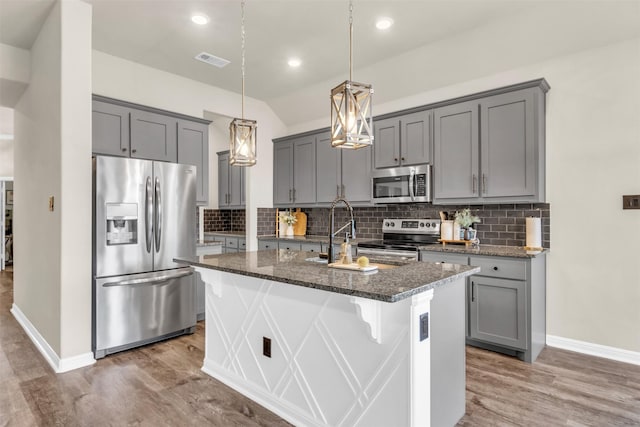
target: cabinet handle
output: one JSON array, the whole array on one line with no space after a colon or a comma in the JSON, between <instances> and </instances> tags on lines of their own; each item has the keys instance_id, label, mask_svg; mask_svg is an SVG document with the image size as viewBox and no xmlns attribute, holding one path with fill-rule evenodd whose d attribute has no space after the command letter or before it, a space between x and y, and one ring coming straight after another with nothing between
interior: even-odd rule
<instances>
[{"instance_id":1,"label":"cabinet handle","mask_svg":"<svg viewBox=\"0 0 640 427\"><path fill-rule=\"evenodd\" d=\"M405 158L403 157L400 159L403 161L405 161Z\"/></svg>"},{"instance_id":2,"label":"cabinet handle","mask_svg":"<svg viewBox=\"0 0 640 427\"><path fill-rule=\"evenodd\" d=\"M340 185L337 185L336 188L336 197L339 197L340 195Z\"/></svg>"},{"instance_id":3,"label":"cabinet handle","mask_svg":"<svg viewBox=\"0 0 640 427\"><path fill-rule=\"evenodd\" d=\"M132 149L131 151L132 153L136 153L137 151L137 149Z\"/></svg>"},{"instance_id":4,"label":"cabinet handle","mask_svg":"<svg viewBox=\"0 0 640 427\"><path fill-rule=\"evenodd\" d=\"M498 271L498 267L496 266L494 266L493 269L494 271Z\"/></svg>"},{"instance_id":5,"label":"cabinet handle","mask_svg":"<svg viewBox=\"0 0 640 427\"><path fill-rule=\"evenodd\" d=\"M474 302L475 300L475 284L472 280L471 299L471 301Z\"/></svg>"},{"instance_id":6,"label":"cabinet handle","mask_svg":"<svg viewBox=\"0 0 640 427\"><path fill-rule=\"evenodd\" d=\"M342 196L344 198L345 198L345 194L346 190L345 189L345 185L343 184L341 185L342 191L341 197Z\"/></svg>"},{"instance_id":7,"label":"cabinet handle","mask_svg":"<svg viewBox=\"0 0 640 427\"><path fill-rule=\"evenodd\" d=\"M293 192L293 200L295 203L296 197L296 190L294 187Z\"/></svg>"},{"instance_id":8,"label":"cabinet handle","mask_svg":"<svg viewBox=\"0 0 640 427\"><path fill-rule=\"evenodd\" d=\"M476 186L477 178L475 174L473 174L472 177L472 193L475 193L476 191Z\"/></svg>"},{"instance_id":9,"label":"cabinet handle","mask_svg":"<svg viewBox=\"0 0 640 427\"><path fill-rule=\"evenodd\" d=\"M122 152L126 152L127 150L127 148L122 148Z\"/></svg>"},{"instance_id":10,"label":"cabinet handle","mask_svg":"<svg viewBox=\"0 0 640 427\"><path fill-rule=\"evenodd\" d=\"M289 189L289 201L292 201L292 189Z\"/></svg>"},{"instance_id":11,"label":"cabinet handle","mask_svg":"<svg viewBox=\"0 0 640 427\"><path fill-rule=\"evenodd\" d=\"M394 162L397 162L398 160L398 158L394 158Z\"/></svg>"},{"instance_id":12,"label":"cabinet handle","mask_svg":"<svg viewBox=\"0 0 640 427\"><path fill-rule=\"evenodd\" d=\"M486 176L483 172L482 177L482 193L485 194L486 194Z\"/></svg>"}]
</instances>

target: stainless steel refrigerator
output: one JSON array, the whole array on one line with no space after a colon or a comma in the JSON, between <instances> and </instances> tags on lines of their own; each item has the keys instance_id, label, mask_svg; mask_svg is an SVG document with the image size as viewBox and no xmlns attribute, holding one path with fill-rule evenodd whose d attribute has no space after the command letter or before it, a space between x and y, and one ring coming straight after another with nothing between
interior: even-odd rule
<instances>
[{"instance_id":1,"label":"stainless steel refrigerator","mask_svg":"<svg viewBox=\"0 0 640 427\"><path fill-rule=\"evenodd\" d=\"M115 352L194 331L196 320L195 293L195 277L192 269L173 263L174 257L195 257L196 185L196 170L195 166L136 159L96 156L93 160L94 185L93 306L93 349L96 359Z\"/></svg>"}]
</instances>

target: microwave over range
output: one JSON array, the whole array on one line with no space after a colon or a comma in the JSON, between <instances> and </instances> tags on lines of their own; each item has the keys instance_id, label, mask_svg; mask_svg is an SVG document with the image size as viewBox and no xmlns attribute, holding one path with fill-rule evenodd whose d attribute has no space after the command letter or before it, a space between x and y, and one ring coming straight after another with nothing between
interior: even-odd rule
<instances>
[{"instance_id":1,"label":"microwave over range","mask_svg":"<svg viewBox=\"0 0 640 427\"><path fill-rule=\"evenodd\" d=\"M381 170L377 170L372 173L372 199L373 203L389 204L395 203L429 202L432 200L431 195L431 165L425 164L416 166L400 167Z\"/></svg>"}]
</instances>

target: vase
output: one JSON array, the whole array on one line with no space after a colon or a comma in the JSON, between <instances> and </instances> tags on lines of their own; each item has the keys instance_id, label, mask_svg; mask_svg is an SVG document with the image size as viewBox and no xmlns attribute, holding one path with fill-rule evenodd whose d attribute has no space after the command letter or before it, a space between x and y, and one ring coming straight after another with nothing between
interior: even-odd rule
<instances>
[{"instance_id":1,"label":"vase","mask_svg":"<svg viewBox=\"0 0 640 427\"><path fill-rule=\"evenodd\" d=\"M470 229L467 227L465 227L464 230L464 240L471 240L471 236Z\"/></svg>"},{"instance_id":2,"label":"vase","mask_svg":"<svg viewBox=\"0 0 640 427\"><path fill-rule=\"evenodd\" d=\"M293 225L287 225L285 231L285 235L288 236L294 236L294 230Z\"/></svg>"}]
</instances>

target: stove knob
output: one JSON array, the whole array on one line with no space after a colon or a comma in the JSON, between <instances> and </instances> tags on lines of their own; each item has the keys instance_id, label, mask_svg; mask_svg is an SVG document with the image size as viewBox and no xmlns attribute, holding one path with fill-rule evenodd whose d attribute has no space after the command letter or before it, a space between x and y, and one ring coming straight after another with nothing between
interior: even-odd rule
<instances>
[{"instance_id":1,"label":"stove knob","mask_svg":"<svg viewBox=\"0 0 640 427\"><path fill-rule=\"evenodd\" d=\"M434 222L430 224L432 225L432 227L436 228L436 223Z\"/></svg>"},{"instance_id":2,"label":"stove knob","mask_svg":"<svg viewBox=\"0 0 640 427\"><path fill-rule=\"evenodd\" d=\"M385 226L388 227L389 227L390 223L389 222L385 222Z\"/></svg>"},{"instance_id":3,"label":"stove knob","mask_svg":"<svg viewBox=\"0 0 640 427\"><path fill-rule=\"evenodd\" d=\"M425 227L425 223L420 223L420 227ZM430 227L430 224L428 223L427 222L426 227Z\"/></svg>"},{"instance_id":4,"label":"stove knob","mask_svg":"<svg viewBox=\"0 0 640 427\"><path fill-rule=\"evenodd\" d=\"M393 222L390 223L391 227L395 227L395 223Z\"/></svg>"}]
</instances>

